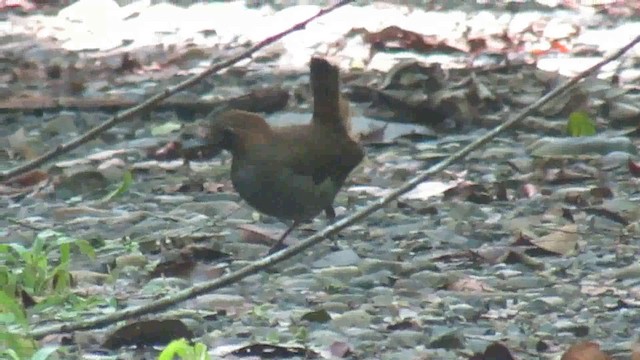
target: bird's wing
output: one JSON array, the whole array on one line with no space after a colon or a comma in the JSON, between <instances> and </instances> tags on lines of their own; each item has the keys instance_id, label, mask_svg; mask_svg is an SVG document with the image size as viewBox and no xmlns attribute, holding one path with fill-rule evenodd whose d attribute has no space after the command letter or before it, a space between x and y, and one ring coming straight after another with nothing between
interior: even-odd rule
<instances>
[{"instance_id":1,"label":"bird's wing","mask_svg":"<svg viewBox=\"0 0 640 360\"><path fill-rule=\"evenodd\" d=\"M283 160L287 166L291 168L294 173L302 175L311 176L315 184L319 184L329 178L341 185L352 170L360 163L364 156L362 148L354 141L349 138L343 138L338 141L322 141L313 138L304 146L291 146L288 152L289 156L284 157ZM286 150L280 153L287 152Z\"/></svg>"}]
</instances>

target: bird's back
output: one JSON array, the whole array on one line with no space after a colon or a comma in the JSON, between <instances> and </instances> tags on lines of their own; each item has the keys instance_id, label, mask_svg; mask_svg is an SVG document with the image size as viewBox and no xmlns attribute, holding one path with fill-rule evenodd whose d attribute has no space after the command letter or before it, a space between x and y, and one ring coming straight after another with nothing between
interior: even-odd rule
<instances>
[{"instance_id":1,"label":"bird's back","mask_svg":"<svg viewBox=\"0 0 640 360\"><path fill-rule=\"evenodd\" d=\"M301 144L292 141L297 137L287 137L269 144L256 144L248 157L234 157L232 165L231 178L237 192L252 206L263 213L283 219L298 220L306 220L311 219L332 203L343 182L336 182L332 176L314 176L314 161L323 162L306 156L313 147L313 143ZM321 174L322 170L315 170Z\"/></svg>"}]
</instances>

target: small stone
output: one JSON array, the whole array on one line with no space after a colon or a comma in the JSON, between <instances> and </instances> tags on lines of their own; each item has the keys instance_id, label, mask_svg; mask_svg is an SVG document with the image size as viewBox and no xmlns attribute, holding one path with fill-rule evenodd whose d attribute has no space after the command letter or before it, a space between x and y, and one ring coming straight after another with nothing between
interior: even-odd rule
<instances>
[{"instance_id":1,"label":"small stone","mask_svg":"<svg viewBox=\"0 0 640 360\"><path fill-rule=\"evenodd\" d=\"M589 326L582 324L577 324L569 320L558 320L554 325L558 332L569 332L573 334L578 337L586 337L589 333Z\"/></svg>"},{"instance_id":2,"label":"small stone","mask_svg":"<svg viewBox=\"0 0 640 360\"><path fill-rule=\"evenodd\" d=\"M478 313L478 309L468 304L457 304L449 306L449 311L450 311L456 315L460 316L469 321L477 317Z\"/></svg>"},{"instance_id":3,"label":"small stone","mask_svg":"<svg viewBox=\"0 0 640 360\"><path fill-rule=\"evenodd\" d=\"M532 311L534 308L536 311L543 311L547 312L554 311L558 311L565 307L566 303L564 299L560 297L554 296L549 296L545 297L541 297L531 302L529 305Z\"/></svg>"},{"instance_id":4,"label":"small stone","mask_svg":"<svg viewBox=\"0 0 640 360\"><path fill-rule=\"evenodd\" d=\"M447 284L451 282L452 274L446 274L438 272L435 272L428 270L412 274L409 279L414 281L418 284L420 284L420 288L440 288Z\"/></svg>"},{"instance_id":5,"label":"small stone","mask_svg":"<svg viewBox=\"0 0 640 360\"><path fill-rule=\"evenodd\" d=\"M349 266L358 265L362 260L356 252L350 249L347 249L339 251L333 252L328 254L322 258L314 262L312 265L313 268L326 268L334 266Z\"/></svg>"},{"instance_id":6,"label":"small stone","mask_svg":"<svg viewBox=\"0 0 640 360\"><path fill-rule=\"evenodd\" d=\"M358 268L354 266L335 266L337 267L332 267L316 270L316 274L320 277L333 278L346 282L350 281L352 278L360 276L361 274Z\"/></svg>"},{"instance_id":7,"label":"small stone","mask_svg":"<svg viewBox=\"0 0 640 360\"><path fill-rule=\"evenodd\" d=\"M416 272L427 270L434 271L438 271L438 267L433 261L432 255L423 255L421 256L417 256L412 258L410 262L403 262L402 264L403 270L402 268L402 273L404 276L408 276Z\"/></svg>"},{"instance_id":8,"label":"small stone","mask_svg":"<svg viewBox=\"0 0 640 360\"><path fill-rule=\"evenodd\" d=\"M253 261L257 259L261 259L268 250L268 248L266 245L246 243L247 242L236 242L232 242L224 244L224 251L233 254L234 258L243 261L239 263L237 261L231 264L230 270L235 271L243 266L247 265L246 261Z\"/></svg>"},{"instance_id":9,"label":"small stone","mask_svg":"<svg viewBox=\"0 0 640 360\"><path fill-rule=\"evenodd\" d=\"M381 295L373 296L371 299L371 303L375 306L380 306L380 307L384 306L388 306L392 305L394 301L394 297L393 294L384 294L386 295Z\"/></svg>"},{"instance_id":10,"label":"small stone","mask_svg":"<svg viewBox=\"0 0 640 360\"><path fill-rule=\"evenodd\" d=\"M107 274L96 272L84 270L80 270L76 271L72 271L71 276L73 280L73 283L78 284L84 284L101 285L105 284L108 280L110 276Z\"/></svg>"},{"instance_id":11,"label":"small stone","mask_svg":"<svg viewBox=\"0 0 640 360\"><path fill-rule=\"evenodd\" d=\"M378 331L370 329L359 329L361 330L358 334L358 339L360 339L363 341L380 341L384 339L385 338L385 334L383 334Z\"/></svg>"},{"instance_id":12,"label":"small stone","mask_svg":"<svg viewBox=\"0 0 640 360\"><path fill-rule=\"evenodd\" d=\"M298 277L300 278L283 278L281 283L279 280L278 282L284 285L281 286L286 286L287 292L304 291L312 290L317 288L317 280L312 278L304 278Z\"/></svg>"},{"instance_id":13,"label":"small stone","mask_svg":"<svg viewBox=\"0 0 640 360\"><path fill-rule=\"evenodd\" d=\"M364 295L358 294L344 294L340 293L338 294L334 294L330 296L326 301L339 302L346 304L366 304L368 301L368 297Z\"/></svg>"},{"instance_id":14,"label":"small stone","mask_svg":"<svg viewBox=\"0 0 640 360\"><path fill-rule=\"evenodd\" d=\"M390 271L383 270L373 274L365 275L351 279L352 280L348 283L352 286L361 288L365 289L369 289L373 288L377 286L387 286L391 284L391 280L393 275Z\"/></svg>"},{"instance_id":15,"label":"small stone","mask_svg":"<svg viewBox=\"0 0 640 360\"><path fill-rule=\"evenodd\" d=\"M370 258L365 258L367 259L362 260L358 266L363 274L370 274L379 272L383 270L387 270L394 274L398 274L402 271L403 265L401 262L393 261L382 260Z\"/></svg>"},{"instance_id":16,"label":"small stone","mask_svg":"<svg viewBox=\"0 0 640 360\"><path fill-rule=\"evenodd\" d=\"M341 341L344 339L344 335L332 331L326 330L317 330L310 333L309 337L310 343L322 346L327 347L337 341Z\"/></svg>"},{"instance_id":17,"label":"small stone","mask_svg":"<svg viewBox=\"0 0 640 360\"><path fill-rule=\"evenodd\" d=\"M426 344L428 340L426 333L422 331L406 330L399 330L397 331L393 331L389 334L388 341L389 346L393 348L413 348L421 344Z\"/></svg>"},{"instance_id":18,"label":"small stone","mask_svg":"<svg viewBox=\"0 0 640 360\"><path fill-rule=\"evenodd\" d=\"M286 276L295 276L299 275L308 274L310 273L310 269L308 265L303 263L299 263L284 269L280 272L281 275Z\"/></svg>"},{"instance_id":19,"label":"small stone","mask_svg":"<svg viewBox=\"0 0 640 360\"><path fill-rule=\"evenodd\" d=\"M455 349L459 349L464 347L464 339L462 335L456 330L451 330L442 332L438 335L432 337L428 347L432 348Z\"/></svg>"},{"instance_id":20,"label":"small stone","mask_svg":"<svg viewBox=\"0 0 640 360\"><path fill-rule=\"evenodd\" d=\"M122 268L126 266L132 266L138 268L142 268L147 265L148 261L147 257L141 254L127 254L119 256L115 259L116 267L118 268Z\"/></svg>"},{"instance_id":21,"label":"small stone","mask_svg":"<svg viewBox=\"0 0 640 360\"><path fill-rule=\"evenodd\" d=\"M385 351L384 355L380 358L383 360L395 360L418 359L448 359L459 358L454 356L435 356L430 352L426 352L424 349L417 348L413 349L403 349L395 351Z\"/></svg>"},{"instance_id":22,"label":"small stone","mask_svg":"<svg viewBox=\"0 0 640 360\"><path fill-rule=\"evenodd\" d=\"M239 217L234 211L240 210L237 202L222 200L220 201L198 202L189 202L183 203L177 206L176 209L184 210L188 212L194 212L205 215L210 217L214 217L220 215L233 213L234 217Z\"/></svg>"},{"instance_id":23,"label":"small stone","mask_svg":"<svg viewBox=\"0 0 640 360\"><path fill-rule=\"evenodd\" d=\"M245 302L245 298L241 296L237 295L217 294L209 294L198 297L198 301L201 307L205 308L214 309L236 307L242 306Z\"/></svg>"},{"instance_id":24,"label":"small stone","mask_svg":"<svg viewBox=\"0 0 640 360\"><path fill-rule=\"evenodd\" d=\"M533 157L549 157L558 156L565 157L589 155L605 155L612 152L624 152L635 155L638 151L629 138L617 136L603 135L596 135L598 136L561 138L545 137L540 139L529 145L527 149Z\"/></svg>"},{"instance_id":25,"label":"small stone","mask_svg":"<svg viewBox=\"0 0 640 360\"><path fill-rule=\"evenodd\" d=\"M360 328L367 327L371 324L372 316L364 310L352 310L354 311L349 311L335 317L332 321L333 325L339 328L349 328L353 327Z\"/></svg>"},{"instance_id":26,"label":"small stone","mask_svg":"<svg viewBox=\"0 0 640 360\"><path fill-rule=\"evenodd\" d=\"M189 287L190 284L188 280L172 277L161 277L155 278L150 280L143 288L143 292L148 293L156 293L157 289L168 288L176 288L180 289Z\"/></svg>"},{"instance_id":27,"label":"small stone","mask_svg":"<svg viewBox=\"0 0 640 360\"><path fill-rule=\"evenodd\" d=\"M343 313L349 311L349 307L347 304L339 302L335 302L331 301L332 302L326 302L321 305L322 309L323 309L329 312L338 313L338 314Z\"/></svg>"},{"instance_id":28,"label":"small stone","mask_svg":"<svg viewBox=\"0 0 640 360\"><path fill-rule=\"evenodd\" d=\"M48 136L57 135L61 135L70 136L76 133L77 129L75 123L76 114L72 113L65 112L60 115L46 122L45 123L42 129L43 133Z\"/></svg>"}]
</instances>

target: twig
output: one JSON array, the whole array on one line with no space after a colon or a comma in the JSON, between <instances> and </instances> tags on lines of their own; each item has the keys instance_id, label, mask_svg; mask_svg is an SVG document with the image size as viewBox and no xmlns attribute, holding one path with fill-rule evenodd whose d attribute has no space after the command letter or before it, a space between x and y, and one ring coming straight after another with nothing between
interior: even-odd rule
<instances>
[{"instance_id":1,"label":"twig","mask_svg":"<svg viewBox=\"0 0 640 360\"><path fill-rule=\"evenodd\" d=\"M62 144L38 157L24 164L0 173L0 183L13 177L34 169L54 158L60 155L73 150L95 138L100 134L117 124L129 119L159 103L165 99L180 91L192 86L208 76L228 67L253 54L259 50L279 40L289 34L296 31L303 30L308 23L336 9L353 1L354 0L343 0L330 7L323 9L313 16L276 35L266 38L249 49L227 60L213 65L203 72L190 78L151 97L142 103L114 116L104 123L93 128L82 135L66 143Z\"/></svg>"},{"instance_id":2,"label":"twig","mask_svg":"<svg viewBox=\"0 0 640 360\"><path fill-rule=\"evenodd\" d=\"M402 195L410 191L433 175L443 170L488 142L498 135L524 119L531 113L561 94L581 80L593 74L601 67L622 55L640 41L640 35L627 45L590 68L584 71L547 94L525 109L518 115L508 120L446 159L431 167L422 174L414 178L385 197L324 229L312 236L288 248L214 280L201 283L148 304L128 308L108 315L98 316L85 320L72 323L43 327L34 330L29 334L37 339L52 334L100 327L133 317L144 315L162 310L181 302L226 286L234 284L247 277L292 257L317 244L326 238L336 234L347 227L360 221Z\"/></svg>"},{"instance_id":3,"label":"twig","mask_svg":"<svg viewBox=\"0 0 640 360\"><path fill-rule=\"evenodd\" d=\"M200 100L173 98L166 99L152 110L162 111L168 109L185 110L197 113L207 113L223 105L228 105L236 109L254 112L273 112L285 107L289 97L289 91L277 85L264 88L260 88L238 96L223 99L207 100ZM43 97L33 97L23 98L19 94L7 100L0 100L0 114L5 112L14 113L19 111L23 113L49 111L77 110L94 111L103 111L113 113L136 106L138 102L125 96L100 98L59 97L55 98Z\"/></svg>"},{"instance_id":4,"label":"twig","mask_svg":"<svg viewBox=\"0 0 640 360\"><path fill-rule=\"evenodd\" d=\"M37 231L39 232L44 230L48 228L45 226L28 224L22 220L11 218L7 218L7 222L13 223L31 230Z\"/></svg>"}]
</instances>

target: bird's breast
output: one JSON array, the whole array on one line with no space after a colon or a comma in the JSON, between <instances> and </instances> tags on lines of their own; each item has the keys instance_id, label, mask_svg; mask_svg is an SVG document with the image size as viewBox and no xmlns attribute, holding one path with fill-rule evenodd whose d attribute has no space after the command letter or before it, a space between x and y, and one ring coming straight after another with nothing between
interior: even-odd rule
<instances>
[{"instance_id":1,"label":"bird's breast","mask_svg":"<svg viewBox=\"0 0 640 360\"><path fill-rule=\"evenodd\" d=\"M330 177L315 185L312 176L307 176L294 173L291 169L279 167L275 164L263 163L259 165L243 164L234 163L232 167L231 178L235 189L248 204L265 214L283 219L298 220L308 220L316 216L327 206L331 205L339 189L339 185L334 182Z\"/></svg>"}]
</instances>

